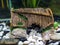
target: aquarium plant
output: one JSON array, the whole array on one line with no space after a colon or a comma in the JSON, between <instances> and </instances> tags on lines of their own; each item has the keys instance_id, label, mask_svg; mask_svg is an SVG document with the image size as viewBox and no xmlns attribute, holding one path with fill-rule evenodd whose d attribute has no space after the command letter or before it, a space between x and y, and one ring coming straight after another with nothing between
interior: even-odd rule
<instances>
[{"instance_id":1,"label":"aquarium plant","mask_svg":"<svg viewBox=\"0 0 60 45\"><path fill-rule=\"evenodd\" d=\"M58 26L58 22L54 22L54 28L56 29Z\"/></svg>"},{"instance_id":2,"label":"aquarium plant","mask_svg":"<svg viewBox=\"0 0 60 45\"><path fill-rule=\"evenodd\" d=\"M18 17L25 21L29 20L28 19L27 17L22 14L19 14L18 12ZM21 26L24 24L22 22L18 22L18 25Z\"/></svg>"},{"instance_id":3,"label":"aquarium plant","mask_svg":"<svg viewBox=\"0 0 60 45\"><path fill-rule=\"evenodd\" d=\"M36 1L38 0L22 0L22 3L25 8L36 8L40 6L38 6L40 1L41 0Z\"/></svg>"}]
</instances>

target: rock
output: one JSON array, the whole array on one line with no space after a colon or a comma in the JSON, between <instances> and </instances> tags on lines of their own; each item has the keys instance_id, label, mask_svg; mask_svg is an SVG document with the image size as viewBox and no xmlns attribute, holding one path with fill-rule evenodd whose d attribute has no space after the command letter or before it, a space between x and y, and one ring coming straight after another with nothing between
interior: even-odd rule
<instances>
[{"instance_id":1,"label":"rock","mask_svg":"<svg viewBox=\"0 0 60 45\"><path fill-rule=\"evenodd\" d=\"M32 36L31 36L26 40L31 41L32 40Z\"/></svg>"},{"instance_id":2,"label":"rock","mask_svg":"<svg viewBox=\"0 0 60 45\"><path fill-rule=\"evenodd\" d=\"M38 37L37 41L38 40L43 40L43 38L42 37Z\"/></svg>"},{"instance_id":3,"label":"rock","mask_svg":"<svg viewBox=\"0 0 60 45\"><path fill-rule=\"evenodd\" d=\"M17 44L18 43L18 39L14 39L10 38L11 39L3 39L5 44L9 45L10 44Z\"/></svg>"},{"instance_id":4,"label":"rock","mask_svg":"<svg viewBox=\"0 0 60 45\"><path fill-rule=\"evenodd\" d=\"M9 39L10 37L10 33L8 33L2 37L4 38L2 39Z\"/></svg>"},{"instance_id":5,"label":"rock","mask_svg":"<svg viewBox=\"0 0 60 45\"><path fill-rule=\"evenodd\" d=\"M9 37L7 36L3 36L3 39L9 39Z\"/></svg>"},{"instance_id":6,"label":"rock","mask_svg":"<svg viewBox=\"0 0 60 45\"><path fill-rule=\"evenodd\" d=\"M10 27L9 26L6 26L6 23L1 23L0 25L3 26L1 27L3 31L10 31ZM3 27L3 28L2 28Z\"/></svg>"},{"instance_id":7,"label":"rock","mask_svg":"<svg viewBox=\"0 0 60 45\"><path fill-rule=\"evenodd\" d=\"M1 30L5 30L6 28L6 23L2 22L4 23L0 23L3 25L3 29Z\"/></svg>"},{"instance_id":8,"label":"rock","mask_svg":"<svg viewBox=\"0 0 60 45\"><path fill-rule=\"evenodd\" d=\"M6 30L4 31L11 31L9 26L6 26Z\"/></svg>"},{"instance_id":9,"label":"rock","mask_svg":"<svg viewBox=\"0 0 60 45\"><path fill-rule=\"evenodd\" d=\"M10 31L10 27L8 26L4 26L3 31Z\"/></svg>"},{"instance_id":10,"label":"rock","mask_svg":"<svg viewBox=\"0 0 60 45\"><path fill-rule=\"evenodd\" d=\"M0 32L2 30L4 25L0 24Z\"/></svg>"},{"instance_id":11,"label":"rock","mask_svg":"<svg viewBox=\"0 0 60 45\"><path fill-rule=\"evenodd\" d=\"M0 37L3 36L4 31L1 31L0 33Z\"/></svg>"},{"instance_id":12,"label":"rock","mask_svg":"<svg viewBox=\"0 0 60 45\"><path fill-rule=\"evenodd\" d=\"M32 29L36 31L38 33L42 33L42 26L41 28L38 24L37 26L35 23L33 24L28 27L27 28L27 34L29 35Z\"/></svg>"},{"instance_id":13,"label":"rock","mask_svg":"<svg viewBox=\"0 0 60 45\"><path fill-rule=\"evenodd\" d=\"M60 41L56 40L52 40L48 41L46 45L59 45Z\"/></svg>"},{"instance_id":14,"label":"rock","mask_svg":"<svg viewBox=\"0 0 60 45\"><path fill-rule=\"evenodd\" d=\"M39 37L42 37L42 34L41 33L37 33L38 38Z\"/></svg>"},{"instance_id":15,"label":"rock","mask_svg":"<svg viewBox=\"0 0 60 45\"><path fill-rule=\"evenodd\" d=\"M23 43L24 42L20 41L19 40L18 45L23 45Z\"/></svg>"},{"instance_id":16,"label":"rock","mask_svg":"<svg viewBox=\"0 0 60 45\"><path fill-rule=\"evenodd\" d=\"M56 33L60 33L60 29L59 27L56 31Z\"/></svg>"},{"instance_id":17,"label":"rock","mask_svg":"<svg viewBox=\"0 0 60 45\"><path fill-rule=\"evenodd\" d=\"M31 42L27 41L22 42L25 44L29 44Z\"/></svg>"},{"instance_id":18,"label":"rock","mask_svg":"<svg viewBox=\"0 0 60 45\"><path fill-rule=\"evenodd\" d=\"M37 45L46 45L42 42L44 41L38 41L34 44Z\"/></svg>"},{"instance_id":19,"label":"rock","mask_svg":"<svg viewBox=\"0 0 60 45\"><path fill-rule=\"evenodd\" d=\"M32 27L27 27L26 33L29 35L31 31Z\"/></svg>"},{"instance_id":20,"label":"rock","mask_svg":"<svg viewBox=\"0 0 60 45\"><path fill-rule=\"evenodd\" d=\"M53 43L52 43L48 45L53 45Z\"/></svg>"},{"instance_id":21,"label":"rock","mask_svg":"<svg viewBox=\"0 0 60 45\"><path fill-rule=\"evenodd\" d=\"M36 45L34 43L30 43L27 45Z\"/></svg>"},{"instance_id":22,"label":"rock","mask_svg":"<svg viewBox=\"0 0 60 45\"><path fill-rule=\"evenodd\" d=\"M17 38L15 36L11 34L10 37L11 38L15 38L13 39Z\"/></svg>"},{"instance_id":23,"label":"rock","mask_svg":"<svg viewBox=\"0 0 60 45\"><path fill-rule=\"evenodd\" d=\"M4 42L5 41L1 39L0 42L0 44L3 44Z\"/></svg>"},{"instance_id":24,"label":"rock","mask_svg":"<svg viewBox=\"0 0 60 45\"><path fill-rule=\"evenodd\" d=\"M10 32L8 31L4 31L3 36L7 34L8 33Z\"/></svg>"},{"instance_id":25,"label":"rock","mask_svg":"<svg viewBox=\"0 0 60 45\"><path fill-rule=\"evenodd\" d=\"M3 38L1 37L0 37L1 40Z\"/></svg>"},{"instance_id":26,"label":"rock","mask_svg":"<svg viewBox=\"0 0 60 45\"><path fill-rule=\"evenodd\" d=\"M26 30L25 29L17 28L12 31L12 35L16 37L14 38L26 37L27 35Z\"/></svg>"},{"instance_id":27,"label":"rock","mask_svg":"<svg viewBox=\"0 0 60 45\"><path fill-rule=\"evenodd\" d=\"M55 42L54 45L58 45L59 43L60 42Z\"/></svg>"},{"instance_id":28,"label":"rock","mask_svg":"<svg viewBox=\"0 0 60 45\"><path fill-rule=\"evenodd\" d=\"M43 41L42 37L38 37L37 42L36 41L35 45L45 45Z\"/></svg>"},{"instance_id":29,"label":"rock","mask_svg":"<svg viewBox=\"0 0 60 45\"><path fill-rule=\"evenodd\" d=\"M33 29L31 29L31 31L29 35L30 36L36 35L37 33L38 32Z\"/></svg>"},{"instance_id":30,"label":"rock","mask_svg":"<svg viewBox=\"0 0 60 45\"><path fill-rule=\"evenodd\" d=\"M46 31L43 33L42 34L43 40L50 40L50 37L53 33L54 35L54 30L50 29L51 30Z\"/></svg>"},{"instance_id":31,"label":"rock","mask_svg":"<svg viewBox=\"0 0 60 45\"><path fill-rule=\"evenodd\" d=\"M50 40L50 36L49 35L50 33L49 32L45 32L43 38L43 40Z\"/></svg>"},{"instance_id":32,"label":"rock","mask_svg":"<svg viewBox=\"0 0 60 45\"><path fill-rule=\"evenodd\" d=\"M18 38L18 39L23 42L28 40L24 37L22 37Z\"/></svg>"},{"instance_id":33,"label":"rock","mask_svg":"<svg viewBox=\"0 0 60 45\"><path fill-rule=\"evenodd\" d=\"M32 38L36 40L38 39L38 36L33 35L33 37Z\"/></svg>"},{"instance_id":34,"label":"rock","mask_svg":"<svg viewBox=\"0 0 60 45\"><path fill-rule=\"evenodd\" d=\"M30 36L27 40L30 42L36 42L36 40L32 38L34 37Z\"/></svg>"},{"instance_id":35,"label":"rock","mask_svg":"<svg viewBox=\"0 0 60 45\"><path fill-rule=\"evenodd\" d=\"M52 34L50 37L51 39L56 40L60 40L60 33L54 33L56 34Z\"/></svg>"}]
</instances>

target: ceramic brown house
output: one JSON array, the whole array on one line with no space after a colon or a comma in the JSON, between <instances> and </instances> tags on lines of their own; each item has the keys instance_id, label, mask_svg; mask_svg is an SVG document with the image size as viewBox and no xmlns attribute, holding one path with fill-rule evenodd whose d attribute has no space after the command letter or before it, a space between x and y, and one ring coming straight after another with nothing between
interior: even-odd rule
<instances>
[{"instance_id":1,"label":"ceramic brown house","mask_svg":"<svg viewBox=\"0 0 60 45\"><path fill-rule=\"evenodd\" d=\"M20 26L23 26L21 27L26 27L34 23L36 23L38 25L43 26L41 27L46 28L48 26L53 24L54 22L53 14L50 8L45 8L47 9L41 8L19 8L21 9L11 10L11 26L15 26L13 27L18 26L20 25L17 25L18 22L22 22L24 24ZM23 19L19 17L17 13L21 14L27 17L28 20L23 20Z\"/></svg>"}]
</instances>

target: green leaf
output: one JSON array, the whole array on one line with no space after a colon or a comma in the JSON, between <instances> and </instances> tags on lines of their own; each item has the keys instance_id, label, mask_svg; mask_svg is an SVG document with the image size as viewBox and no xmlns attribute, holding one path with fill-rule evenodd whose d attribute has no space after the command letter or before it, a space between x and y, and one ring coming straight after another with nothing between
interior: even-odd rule
<instances>
[{"instance_id":1,"label":"green leaf","mask_svg":"<svg viewBox=\"0 0 60 45\"><path fill-rule=\"evenodd\" d=\"M22 22L18 22L18 25L23 25L23 23Z\"/></svg>"},{"instance_id":2,"label":"green leaf","mask_svg":"<svg viewBox=\"0 0 60 45\"><path fill-rule=\"evenodd\" d=\"M37 0L22 0L23 5L25 5L25 8L34 8L38 7L40 0L38 0L38 3Z\"/></svg>"},{"instance_id":3,"label":"green leaf","mask_svg":"<svg viewBox=\"0 0 60 45\"><path fill-rule=\"evenodd\" d=\"M19 15L17 16L24 20L28 20L29 19L25 16L21 14L17 14Z\"/></svg>"},{"instance_id":4,"label":"green leaf","mask_svg":"<svg viewBox=\"0 0 60 45\"><path fill-rule=\"evenodd\" d=\"M32 3L33 7L36 7L36 1L38 0L32 0Z\"/></svg>"},{"instance_id":5,"label":"green leaf","mask_svg":"<svg viewBox=\"0 0 60 45\"><path fill-rule=\"evenodd\" d=\"M42 33L51 29L51 26L48 27L42 30Z\"/></svg>"}]
</instances>

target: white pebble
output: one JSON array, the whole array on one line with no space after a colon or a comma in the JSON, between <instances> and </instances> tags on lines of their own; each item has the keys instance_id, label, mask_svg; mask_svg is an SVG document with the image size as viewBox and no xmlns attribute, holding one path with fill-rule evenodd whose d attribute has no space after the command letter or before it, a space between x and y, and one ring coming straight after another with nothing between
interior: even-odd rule
<instances>
[{"instance_id":1,"label":"white pebble","mask_svg":"<svg viewBox=\"0 0 60 45\"><path fill-rule=\"evenodd\" d=\"M23 43L24 42L20 41L19 40L18 45L23 45Z\"/></svg>"},{"instance_id":2,"label":"white pebble","mask_svg":"<svg viewBox=\"0 0 60 45\"><path fill-rule=\"evenodd\" d=\"M43 40L43 38L42 37L38 37L38 40Z\"/></svg>"},{"instance_id":3,"label":"white pebble","mask_svg":"<svg viewBox=\"0 0 60 45\"><path fill-rule=\"evenodd\" d=\"M34 40L32 36L31 36L27 39L29 42L33 41L31 42L36 42L35 38Z\"/></svg>"},{"instance_id":4,"label":"white pebble","mask_svg":"<svg viewBox=\"0 0 60 45\"><path fill-rule=\"evenodd\" d=\"M36 45L34 43L30 43L27 45Z\"/></svg>"},{"instance_id":5,"label":"white pebble","mask_svg":"<svg viewBox=\"0 0 60 45\"><path fill-rule=\"evenodd\" d=\"M6 36L10 36L10 32L6 34Z\"/></svg>"},{"instance_id":6,"label":"white pebble","mask_svg":"<svg viewBox=\"0 0 60 45\"><path fill-rule=\"evenodd\" d=\"M1 25L0 27L0 31L1 31L3 27Z\"/></svg>"},{"instance_id":7,"label":"white pebble","mask_svg":"<svg viewBox=\"0 0 60 45\"><path fill-rule=\"evenodd\" d=\"M44 41L38 41L34 44L37 45L46 45L42 42Z\"/></svg>"},{"instance_id":8,"label":"white pebble","mask_svg":"<svg viewBox=\"0 0 60 45\"><path fill-rule=\"evenodd\" d=\"M2 37L5 39L9 39L10 37L10 33L8 33L4 36Z\"/></svg>"},{"instance_id":9,"label":"white pebble","mask_svg":"<svg viewBox=\"0 0 60 45\"><path fill-rule=\"evenodd\" d=\"M33 35L33 37L32 38L36 40L38 39L38 36Z\"/></svg>"},{"instance_id":10,"label":"white pebble","mask_svg":"<svg viewBox=\"0 0 60 45\"><path fill-rule=\"evenodd\" d=\"M48 45L55 45L52 43L50 44Z\"/></svg>"},{"instance_id":11,"label":"white pebble","mask_svg":"<svg viewBox=\"0 0 60 45\"><path fill-rule=\"evenodd\" d=\"M3 39L9 39L11 37L7 36L3 36Z\"/></svg>"},{"instance_id":12,"label":"white pebble","mask_svg":"<svg viewBox=\"0 0 60 45\"><path fill-rule=\"evenodd\" d=\"M43 36L39 33L37 33L38 38L39 37L41 37Z\"/></svg>"},{"instance_id":13,"label":"white pebble","mask_svg":"<svg viewBox=\"0 0 60 45\"><path fill-rule=\"evenodd\" d=\"M54 42L54 45L58 45L59 43L60 42L56 42L55 44Z\"/></svg>"},{"instance_id":14,"label":"white pebble","mask_svg":"<svg viewBox=\"0 0 60 45\"><path fill-rule=\"evenodd\" d=\"M31 42L27 41L24 41L24 44L29 44Z\"/></svg>"},{"instance_id":15,"label":"white pebble","mask_svg":"<svg viewBox=\"0 0 60 45\"><path fill-rule=\"evenodd\" d=\"M4 31L1 31L0 34L0 36L3 36Z\"/></svg>"},{"instance_id":16,"label":"white pebble","mask_svg":"<svg viewBox=\"0 0 60 45\"><path fill-rule=\"evenodd\" d=\"M60 31L60 28L59 28L55 31Z\"/></svg>"},{"instance_id":17,"label":"white pebble","mask_svg":"<svg viewBox=\"0 0 60 45\"><path fill-rule=\"evenodd\" d=\"M1 40L3 38L1 37L0 37Z\"/></svg>"}]
</instances>

